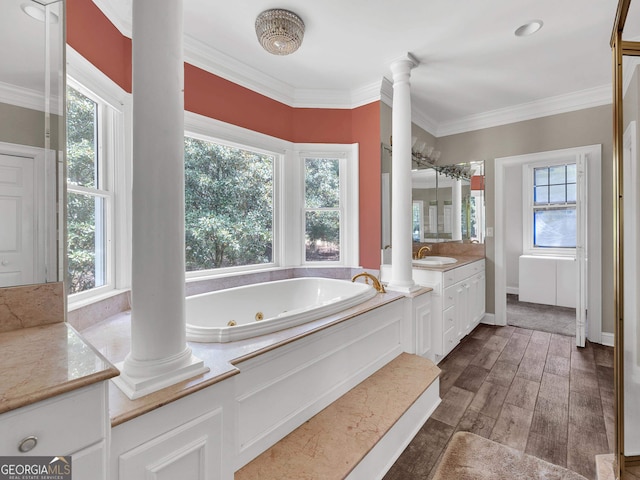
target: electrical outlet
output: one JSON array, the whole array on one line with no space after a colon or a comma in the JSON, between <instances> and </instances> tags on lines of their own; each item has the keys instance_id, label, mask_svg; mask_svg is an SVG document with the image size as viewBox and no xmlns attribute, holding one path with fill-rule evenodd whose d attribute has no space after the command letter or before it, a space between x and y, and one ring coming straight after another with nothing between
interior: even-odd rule
<instances>
[{"instance_id":1,"label":"electrical outlet","mask_svg":"<svg viewBox=\"0 0 640 480\"><path fill-rule=\"evenodd\" d=\"M494 228L492 227L487 227L486 230L486 237L493 237L494 233Z\"/></svg>"}]
</instances>

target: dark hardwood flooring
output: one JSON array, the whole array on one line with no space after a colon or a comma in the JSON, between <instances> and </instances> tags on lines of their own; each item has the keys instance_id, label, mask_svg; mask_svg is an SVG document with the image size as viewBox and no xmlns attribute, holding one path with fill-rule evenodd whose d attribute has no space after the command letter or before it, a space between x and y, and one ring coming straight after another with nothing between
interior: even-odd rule
<instances>
[{"instance_id":1,"label":"dark hardwood flooring","mask_svg":"<svg viewBox=\"0 0 640 480\"><path fill-rule=\"evenodd\" d=\"M577 348L573 337L510 326L502 327L479 325L439 365L442 371L440 378L441 403L386 475L384 480L424 480L432 478L436 466L452 435L457 431L469 431L577 472L590 479L596 478L595 455L614 452L613 348L590 343L584 348Z\"/></svg>"}]
</instances>

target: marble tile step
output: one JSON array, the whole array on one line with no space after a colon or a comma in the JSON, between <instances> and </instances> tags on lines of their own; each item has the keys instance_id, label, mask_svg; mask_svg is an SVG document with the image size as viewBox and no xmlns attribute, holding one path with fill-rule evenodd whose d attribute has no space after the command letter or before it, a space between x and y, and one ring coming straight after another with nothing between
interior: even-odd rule
<instances>
[{"instance_id":1,"label":"marble tile step","mask_svg":"<svg viewBox=\"0 0 640 480\"><path fill-rule=\"evenodd\" d=\"M403 353L373 374L235 473L235 480L317 480L344 479L353 469L384 436L413 404L438 378L440 371L431 361L415 355Z\"/></svg>"}]
</instances>

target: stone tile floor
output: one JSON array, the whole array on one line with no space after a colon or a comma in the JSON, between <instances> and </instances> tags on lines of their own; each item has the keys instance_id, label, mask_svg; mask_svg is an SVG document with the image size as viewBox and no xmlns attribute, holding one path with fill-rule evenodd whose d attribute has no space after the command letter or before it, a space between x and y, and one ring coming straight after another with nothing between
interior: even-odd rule
<instances>
[{"instance_id":1,"label":"stone tile floor","mask_svg":"<svg viewBox=\"0 0 640 480\"><path fill-rule=\"evenodd\" d=\"M614 434L613 348L590 343L584 348L577 348L573 337L510 326L502 327L479 325L438 366L443 370L440 377L442 402L383 479L388 480L424 480L432 478L439 459L455 431L469 431L575 471L591 479L596 479L595 455L614 452Z\"/></svg>"}]
</instances>

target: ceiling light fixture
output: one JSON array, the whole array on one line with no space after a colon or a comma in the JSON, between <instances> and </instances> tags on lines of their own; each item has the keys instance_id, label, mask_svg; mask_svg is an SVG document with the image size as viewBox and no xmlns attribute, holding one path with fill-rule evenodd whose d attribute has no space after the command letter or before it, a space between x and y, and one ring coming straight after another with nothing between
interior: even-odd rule
<instances>
[{"instance_id":1,"label":"ceiling light fixture","mask_svg":"<svg viewBox=\"0 0 640 480\"><path fill-rule=\"evenodd\" d=\"M539 20L533 20L517 28L514 32L516 36L520 37L532 35L541 29L543 25L543 21Z\"/></svg>"},{"instance_id":2,"label":"ceiling light fixture","mask_svg":"<svg viewBox=\"0 0 640 480\"><path fill-rule=\"evenodd\" d=\"M288 55L296 51L300 46L302 42L305 29L304 23L300 17L294 13L290 11L282 9L271 9L260 13L256 19L255 28L258 39L260 43L266 51L275 55Z\"/></svg>"},{"instance_id":3,"label":"ceiling light fixture","mask_svg":"<svg viewBox=\"0 0 640 480\"><path fill-rule=\"evenodd\" d=\"M39 21L44 22L46 17L46 11L45 7L39 4L29 3L21 3L21 8L25 14ZM58 17L54 12L49 12L49 21L52 23L58 23Z\"/></svg>"}]
</instances>

